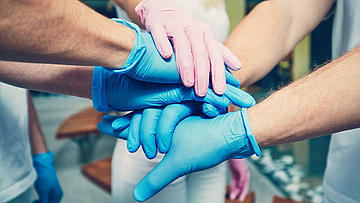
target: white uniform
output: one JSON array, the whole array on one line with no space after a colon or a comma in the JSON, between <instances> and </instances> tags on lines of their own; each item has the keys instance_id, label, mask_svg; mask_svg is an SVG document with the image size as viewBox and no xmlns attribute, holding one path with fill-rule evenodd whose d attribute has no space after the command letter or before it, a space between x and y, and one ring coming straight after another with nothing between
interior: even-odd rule
<instances>
[{"instance_id":1,"label":"white uniform","mask_svg":"<svg viewBox=\"0 0 360 203\"><path fill-rule=\"evenodd\" d=\"M178 179L169 185L163 190L153 197L145 202L150 203L163 203L167 202L176 203L219 203L224 202L225 198L226 174L226 163L222 163L214 168L184 176ZM112 195L114 203L137 203L133 197L133 191L137 183L151 170L163 159L163 154L158 154L156 158L152 160L148 160L145 156L141 148L134 154L128 153L125 141L119 139L116 144L113 154L112 163ZM175 0L179 7L192 15L198 19L210 25L215 36L220 42L224 42L228 36L229 28L229 19L226 11L224 2L217 7L205 7L202 2L204 0ZM119 18L129 20L128 15L117 6L117 13Z\"/></svg>"},{"instance_id":2,"label":"white uniform","mask_svg":"<svg viewBox=\"0 0 360 203\"><path fill-rule=\"evenodd\" d=\"M333 134L331 140L323 184L324 194L324 201L328 203L351 203L360 202L360 132L360 128L346 131ZM360 0L337 0L336 11L334 20L333 35L333 58L335 59L360 45Z\"/></svg>"},{"instance_id":3,"label":"white uniform","mask_svg":"<svg viewBox=\"0 0 360 203\"><path fill-rule=\"evenodd\" d=\"M2 83L0 83L0 164L0 202L7 202L19 196L29 190L29 189L33 184L36 178L36 174L32 162L29 140L27 95L26 90ZM23 203L27 201L22 200Z\"/></svg>"}]
</instances>

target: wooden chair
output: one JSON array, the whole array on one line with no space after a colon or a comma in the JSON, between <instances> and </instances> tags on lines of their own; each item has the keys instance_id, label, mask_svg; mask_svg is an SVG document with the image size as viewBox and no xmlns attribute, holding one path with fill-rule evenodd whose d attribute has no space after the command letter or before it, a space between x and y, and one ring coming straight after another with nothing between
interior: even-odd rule
<instances>
[{"instance_id":1,"label":"wooden chair","mask_svg":"<svg viewBox=\"0 0 360 203\"><path fill-rule=\"evenodd\" d=\"M91 144L91 140L89 136L98 134L99 132L97 128L97 123L101 121L101 117L106 113L99 113L92 106L87 108L86 108L75 114L69 117L62 122L57 130L55 137L57 139L65 139L67 138L73 140L79 147L79 159L80 163L85 163L90 160L92 152Z\"/></svg>"},{"instance_id":2,"label":"wooden chair","mask_svg":"<svg viewBox=\"0 0 360 203\"><path fill-rule=\"evenodd\" d=\"M301 202L295 201L291 199L277 196L274 196L273 199L272 203L310 203L308 202Z\"/></svg>"},{"instance_id":3,"label":"wooden chair","mask_svg":"<svg viewBox=\"0 0 360 203\"><path fill-rule=\"evenodd\" d=\"M82 165L81 169L81 173L89 180L96 185L108 193L111 194L111 161L112 161L111 157L108 157L103 159L86 164ZM246 199L242 203L250 203L254 203L255 198L255 194L252 190L247 196ZM225 203L241 203L237 198L236 200L231 200L227 198L226 197ZM227 193L226 191L227 195L231 187L227 186ZM228 197L228 195L225 196Z\"/></svg>"}]
</instances>

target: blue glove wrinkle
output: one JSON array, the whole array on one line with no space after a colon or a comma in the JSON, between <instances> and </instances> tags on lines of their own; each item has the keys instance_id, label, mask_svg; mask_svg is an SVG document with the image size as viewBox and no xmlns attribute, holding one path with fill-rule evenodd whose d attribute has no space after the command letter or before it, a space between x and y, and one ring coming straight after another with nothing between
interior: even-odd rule
<instances>
[{"instance_id":1,"label":"blue glove wrinkle","mask_svg":"<svg viewBox=\"0 0 360 203\"><path fill-rule=\"evenodd\" d=\"M241 111L241 115L244 122L244 128L246 132L246 134L248 138L249 139L253 149L256 155L259 156L261 155L261 150L258 145L254 137L253 136L250 125L249 120L247 114L247 108L242 108Z\"/></svg>"},{"instance_id":2,"label":"blue glove wrinkle","mask_svg":"<svg viewBox=\"0 0 360 203\"><path fill-rule=\"evenodd\" d=\"M128 58L123 67L117 69L115 68L107 68L107 70L112 71L118 73L126 73L130 71L142 58L146 51L146 47L143 39L141 33L139 26L134 23L126 21L126 20L115 18L110 19L112 20L119 23L129 27L135 31L136 35L135 40L132 51L130 53Z\"/></svg>"},{"instance_id":3,"label":"blue glove wrinkle","mask_svg":"<svg viewBox=\"0 0 360 203\"><path fill-rule=\"evenodd\" d=\"M101 112L109 113L109 109L107 99L106 92L106 79L107 71L101 67L97 66L94 69L93 74L91 90L92 90L92 96L93 106L96 111Z\"/></svg>"},{"instance_id":4,"label":"blue glove wrinkle","mask_svg":"<svg viewBox=\"0 0 360 203\"><path fill-rule=\"evenodd\" d=\"M129 128L129 135L127 141L127 146L128 150L130 153L134 153L139 149L140 145L139 135L141 118L142 118L142 110L136 110L131 120Z\"/></svg>"},{"instance_id":5,"label":"blue glove wrinkle","mask_svg":"<svg viewBox=\"0 0 360 203\"><path fill-rule=\"evenodd\" d=\"M202 111L206 116L211 117L215 117L221 114L226 113L227 113L227 108L218 108L211 104L207 103L203 103L202 106Z\"/></svg>"},{"instance_id":6,"label":"blue glove wrinkle","mask_svg":"<svg viewBox=\"0 0 360 203\"><path fill-rule=\"evenodd\" d=\"M155 139L155 135L158 122L159 119L162 112L163 107L160 107L156 108L150 108L144 109L140 123L140 128L139 137L141 145L145 155L148 159L154 159L157 153L157 149Z\"/></svg>"}]
</instances>

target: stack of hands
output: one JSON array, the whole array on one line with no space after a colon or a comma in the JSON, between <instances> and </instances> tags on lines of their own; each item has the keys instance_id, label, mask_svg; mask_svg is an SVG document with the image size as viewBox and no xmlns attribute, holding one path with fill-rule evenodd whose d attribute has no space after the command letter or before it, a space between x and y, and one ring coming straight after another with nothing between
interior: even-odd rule
<instances>
[{"instance_id":1,"label":"stack of hands","mask_svg":"<svg viewBox=\"0 0 360 203\"><path fill-rule=\"evenodd\" d=\"M139 182L134 191L134 198L139 201L144 201L157 193L177 178L190 173L207 169L215 166L226 160L233 159L230 164L233 177L230 197L244 199L249 187L249 173L243 159L253 155L260 155L261 151L252 135L246 109L255 105L255 100L251 95L239 89L240 83L227 69L237 70L241 69L241 63L229 50L216 40L208 26L182 11L172 1L162 0L144 0L135 8L142 22L149 33L141 31L137 25L118 19L112 19L129 27L136 31L136 39L132 50L124 66L118 69L95 67L92 82L92 98L95 109L102 112L117 111L133 111L122 117L110 116L106 115L98 125L98 129L102 132L121 139L126 139L129 152L136 152L140 146L148 159L153 159L158 151L166 154L162 161L146 176ZM239 111L227 113L227 108L230 103L243 108ZM175 20L182 22L175 26L170 23ZM173 44L175 55L170 43L169 38Z\"/></svg>"}]
</instances>

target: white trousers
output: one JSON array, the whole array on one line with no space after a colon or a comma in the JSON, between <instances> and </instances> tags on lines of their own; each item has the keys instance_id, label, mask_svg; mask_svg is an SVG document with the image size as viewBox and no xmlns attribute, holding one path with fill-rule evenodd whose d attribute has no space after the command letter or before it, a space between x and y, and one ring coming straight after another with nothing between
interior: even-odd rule
<instances>
[{"instance_id":1,"label":"white trousers","mask_svg":"<svg viewBox=\"0 0 360 203\"><path fill-rule=\"evenodd\" d=\"M156 195L145 202L148 203L223 203L225 200L226 174L227 167L225 163L222 164L207 170L190 174L177 179ZM112 197L114 203L138 203L133 197L133 191L138 182L160 162L163 156L162 154L158 154L156 158L152 160L148 160L145 156L141 148L136 153L132 154L127 151L126 145L126 141L118 140L115 146L112 159Z\"/></svg>"}]
</instances>

